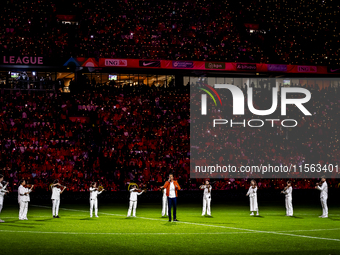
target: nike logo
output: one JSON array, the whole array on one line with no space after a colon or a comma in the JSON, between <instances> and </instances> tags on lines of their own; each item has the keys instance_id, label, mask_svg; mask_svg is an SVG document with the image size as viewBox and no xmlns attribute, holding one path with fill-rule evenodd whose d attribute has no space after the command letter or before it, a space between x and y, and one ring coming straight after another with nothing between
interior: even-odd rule
<instances>
[{"instance_id":1,"label":"nike logo","mask_svg":"<svg viewBox=\"0 0 340 255\"><path fill-rule=\"evenodd\" d=\"M339 70L340 70L340 68L336 69L330 69L330 72L335 72Z\"/></svg>"},{"instance_id":2,"label":"nike logo","mask_svg":"<svg viewBox=\"0 0 340 255\"><path fill-rule=\"evenodd\" d=\"M143 66L148 66L153 64L157 62L144 63L143 61Z\"/></svg>"}]
</instances>

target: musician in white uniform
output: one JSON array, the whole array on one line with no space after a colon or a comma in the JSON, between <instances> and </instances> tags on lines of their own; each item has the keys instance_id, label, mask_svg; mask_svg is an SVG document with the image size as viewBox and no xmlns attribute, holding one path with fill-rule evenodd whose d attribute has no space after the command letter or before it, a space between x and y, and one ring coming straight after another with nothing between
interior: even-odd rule
<instances>
[{"instance_id":1,"label":"musician in white uniform","mask_svg":"<svg viewBox=\"0 0 340 255\"><path fill-rule=\"evenodd\" d=\"M208 216L211 216L211 206L210 208L211 202L211 192L212 188L207 179L205 182L205 185L201 185L200 188L204 190L203 195L203 203L202 216L205 216L206 212Z\"/></svg>"},{"instance_id":2,"label":"musician in white uniform","mask_svg":"<svg viewBox=\"0 0 340 255\"><path fill-rule=\"evenodd\" d=\"M52 212L53 218L60 218L59 215L60 197L60 196L64 191L66 187L61 185L58 180L54 180L53 184L51 185L52 191L52 197L51 195L52 202ZM63 188L61 191L60 187L64 187Z\"/></svg>"},{"instance_id":3,"label":"musician in white uniform","mask_svg":"<svg viewBox=\"0 0 340 255\"><path fill-rule=\"evenodd\" d=\"M134 184L130 190L130 198L129 207L127 215L127 217L129 217L131 216L131 212L133 209L133 217L136 217L137 200L137 196L142 194L145 191L138 192L138 191L135 185Z\"/></svg>"},{"instance_id":4,"label":"musician in white uniform","mask_svg":"<svg viewBox=\"0 0 340 255\"><path fill-rule=\"evenodd\" d=\"M26 183L26 182L23 178L19 183L18 194L19 212L19 220L28 220L27 216L28 208L28 204L30 201L30 196L29 194L31 193L34 186L33 184L30 189L29 189L25 187Z\"/></svg>"},{"instance_id":5,"label":"musician in white uniform","mask_svg":"<svg viewBox=\"0 0 340 255\"><path fill-rule=\"evenodd\" d=\"M292 197L292 192L293 190L291 181L287 181L287 185L281 193L285 194L285 200L286 212L286 216L293 216L293 212Z\"/></svg>"},{"instance_id":6,"label":"musician in white uniform","mask_svg":"<svg viewBox=\"0 0 340 255\"><path fill-rule=\"evenodd\" d=\"M255 211L256 213L256 215L259 216L259 213L257 199L257 185L255 180L252 180L251 183L251 185L246 195L247 196L249 196L250 200L250 208L251 214L249 215L253 216Z\"/></svg>"},{"instance_id":7,"label":"musician in white uniform","mask_svg":"<svg viewBox=\"0 0 340 255\"><path fill-rule=\"evenodd\" d=\"M8 182L4 185L3 186L2 182L4 178L4 177L1 173L0 175L0 213L1 213L3 206L4 196L8 191L7 192L6 188L8 184ZM0 219L0 223L3 223L4 221Z\"/></svg>"},{"instance_id":8,"label":"musician in white uniform","mask_svg":"<svg viewBox=\"0 0 340 255\"><path fill-rule=\"evenodd\" d=\"M95 210L95 217L99 218L98 217L98 195L102 193L105 190L98 191L97 184L96 182L92 182L91 184L90 191L90 216L92 219L93 213L93 207Z\"/></svg>"},{"instance_id":9,"label":"musician in white uniform","mask_svg":"<svg viewBox=\"0 0 340 255\"><path fill-rule=\"evenodd\" d=\"M317 184L315 188L319 190L320 190L320 198L323 212L321 216L318 217L323 218L328 218L328 208L327 204L328 194L328 186L326 180L327 179L323 176L320 183L317 183Z\"/></svg>"},{"instance_id":10,"label":"musician in white uniform","mask_svg":"<svg viewBox=\"0 0 340 255\"><path fill-rule=\"evenodd\" d=\"M163 196L162 197L162 217L166 215L167 217L168 215L168 203L166 193L166 188L165 190L163 186L161 187Z\"/></svg>"}]
</instances>

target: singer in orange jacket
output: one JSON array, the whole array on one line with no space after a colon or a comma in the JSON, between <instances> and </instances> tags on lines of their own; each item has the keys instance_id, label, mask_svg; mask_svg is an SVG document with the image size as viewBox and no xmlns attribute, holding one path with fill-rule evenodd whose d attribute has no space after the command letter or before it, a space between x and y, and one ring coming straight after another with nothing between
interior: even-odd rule
<instances>
[{"instance_id":1,"label":"singer in orange jacket","mask_svg":"<svg viewBox=\"0 0 340 255\"><path fill-rule=\"evenodd\" d=\"M171 209L173 206L173 221L178 221L176 217L177 201L177 195L178 197L177 191L181 189L177 181L174 180L173 175L174 174L169 174L169 180L165 182L164 186L160 188L165 188L166 190L166 194L168 201L168 208L169 222L171 222Z\"/></svg>"}]
</instances>

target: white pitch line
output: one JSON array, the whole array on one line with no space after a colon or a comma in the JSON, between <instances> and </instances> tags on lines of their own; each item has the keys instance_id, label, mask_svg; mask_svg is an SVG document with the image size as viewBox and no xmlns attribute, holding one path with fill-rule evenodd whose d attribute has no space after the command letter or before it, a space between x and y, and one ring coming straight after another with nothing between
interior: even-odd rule
<instances>
[{"instance_id":1,"label":"white pitch line","mask_svg":"<svg viewBox=\"0 0 340 255\"><path fill-rule=\"evenodd\" d=\"M47 214L46 216L32 216L28 217L31 219L32 218L48 218ZM72 217L68 216L67 218L83 217L86 215L73 215ZM14 218L18 219L18 217L0 217L3 219L10 219ZM51 214L50 218L53 218Z\"/></svg>"},{"instance_id":2,"label":"white pitch line","mask_svg":"<svg viewBox=\"0 0 340 255\"><path fill-rule=\"evenodd\" d=\"M27 231L7 230L0 230L0 234L2 232L21 233L25 233L44 234L62 234L81 235L220 235L239 234L252 234L252 232L223 232L203 233L171 233L173 232L167 233L94 233L74 232L54 232L34 231Z\"/></svg>"},{"instance_id":3,"label":"white pitch line","mask_svg":"<svg viewBox=\"0 0 340 255\"><path fill-rule=\"evenodd\" d=\"M325 238L321 237L317 237L301 235L291 234L287 233L273 232L261 231L261 232L273 234L279 235L283 235L296 237L300 237L312 239L325 240L331 241L335 241L340 242L340 239Z\"/></svg>"},{"instance_id":4,"label":"white pitch line","mask_svg":"<svg viewBox=\"0 0 340 255\"><path fill-rule=\"evenodd\" d=\"M334 241L340 241L340 239L325 238L319 237L308 236L291 234L284 231L277 232L273 231L268 231L256 230L240 228L230 227L224 226L220 226L205 224L188 222L180 221L176 223L181 223L194 225L205 226L213 227L230 229L243 231L247 231L257 233L263 233L281 235L292 236L297 237L301 237L315 239L327 240ZM155 219L143 217L139 217L137 218L152 220L158 220L160 219Z\"/></svg>"},{"instance_id":5,"label":"white pitch line","mask_svg":"<svg viewBox=\"0 0 340 255\"><path fill-rule=\"evenodd\" d=\"M265 213L265 215L280 216L286 216L285 214L281 213ZM297 216L301 216L302 215L306 216L307 215L311 215L315 216L320 214L315 213L315 214L310 213L308 214L296 213ZM340 216L340 214L327 214L330 216ZM232 214L237 215L237 213L229 213ZM262 212L263 214L263 209Z\"/></svg>"},{"instance_id":6,"label":"white pitch line","mask_svg":"<svg viewBox=\"0 0 340 255\"><path fill-rule=\"evenodd\" d=\"M303 230L297 230L281 231L276 231L279 233L298 232L310 232L325 231L331 231L340 230L340 228L335 228L333 229L319 229Z\"/></svg>"},{"instance_id":7,"label":"white pitch line","mask_svg":"<svg viewBox=\"0 0 340 255\"><path fill-rule=\"evenodd\" d=\"M247 231L256 233L260 233L271 234L288 236L297 237L301 237L305 238L322 240L335 241L340 242L340 239L317 237L301 235L292 234L283 232L267 231L256 230L240 228L231 227L223 226L210 225L206 224L195 223L189 222L179 221L175 223L189 224L191 225L206 226L220 228L238 230L243 231ZM137 218L160 221L167 221L165 220L152 218L140 217L135 217ZM102 213L103 214L109 215L126 217L125 215ZM59 208L65 210L78 211L85 212L87 211L81 210L69 209L63 208ZM51 208L51 207L35 205L32 206L40 207L44 207Z\"/></svg>"},{"instance_id":8,"label":"white pitch line","mask_svg":"<svg viewBox=\"0 0 340 255\"><path fill-rule=\"evenodd\" d=\"M61 208L59 209L70 211L85 212L89 213L89 211L80 210L72 209L65 208ZM103 213L102 212L99 214L104 214L114 216L125 216L123 215L117 214L113 214ZM33 205L31 206L46 208L51 209L52 207L47 206Z\"/></svg>"},{"instance_id":9,"label":"white pitch line","mask_svg":"<svg viewBox=\"0 0 340 255\"><path fill-rule=\"evenodd\" d=\"M18 217L2 217L0 218L4 219L17 218L18 220ZM46 216L33 216L29 218L37 218L42 217L46 218Z\"/></svg>"}]
</instances>

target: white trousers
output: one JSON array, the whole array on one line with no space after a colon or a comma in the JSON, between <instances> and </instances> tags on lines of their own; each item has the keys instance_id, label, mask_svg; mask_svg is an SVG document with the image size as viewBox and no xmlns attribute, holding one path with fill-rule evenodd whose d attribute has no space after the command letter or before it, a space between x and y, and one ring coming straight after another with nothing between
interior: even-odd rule
<instances>
[{"instance_id":1,"label":"white trousers","mask_svg":"<svg viewBox=\"0 0 340 255\"><path fill-rule=\"evenodd\" d=\"M162 216L163 216L167 215L168 217L168 203L166 195L165 198L163 195L162 202Z\"/></svg>"},{"instance_id":2,"label":"white trousers","mask_svg":"<svg viewBox=\"0 0 340 255\"><path fill-rule=\"evenodd\" d=\"M0 196L0 213L1 213L3 206L3 200L4 200L3 196Z\"/></svg>"},{"instance_id":3,"label":"white trousers","mask_svg":"<svg viewBox=\"0 0 340 255\"><path fill-rule=\"evenodd\" d=\"M285 197L285 201L286 213L287 216L293 216L293 208L292 201L292 197Z\"/></svg>"},{"instance_id":4,"label":"white trousers","mask_svg":"<svg viewBox=\"0 0 340 255\"><path fill-rule=\"evenodd\" d=\"M52 199L52 212L53 216L58 216L59 211L60 201L59 199Z\"/></svg>"},{"instance_id":5,"label":"white trousers","mask_svg":"<svg viewBox=\"0 0 340 255\"><path fill-rule=\"evenodd\" d=\"M93 207L95 211L95 216L98 216L98 199L90 199L90 215L92 218L93 212Z\"/></svg>"},{"instance_id":6,"label":"white trousers","mask_svg":"<svg viewBox=\"0 0 340 255\"><path fill-rule=\"evenodd\" d=\"M254 197L250 197L250 210L251 212L256 211L258 212L258 207L257 198L256 196Z\"/></svg>"},{"instance_id":7,"label":"white trousers","mask_svg":"<svg viewBox=\"0 0 340 255\"><path fill-rule=\"evenodd\" d=\"M327 202L327 198L322 197L320 198L323 212L322 214L323 216L327 216L328 218L328 209Z\"/></svg>"},{"instance_id":8,"label":"white trousers","mask_svg":"<svg viewBox=\"0 0 340 255\"><path fill-rule=\"evenodd\" d=\"M249 197L250 207L250 211L253 212L258 212L259 210L257 203L257 198L256 196L254 197Z\"/></svg>"},{"instance_id":9,"label":"white trousers","mask_svg":"<svg viewBox=\"0 0 340 255\"><path fill-rule=\"evenodd\" d=\"M131 215L131 211L133 211L133 216L137 216L136 215L137 201L131 201L130 199L129 206L127 217L130 217Z\"/></svg>"},{"instance_id":10,"label":"white trousers","mask_svg":"<svg viewBox=\"0 0 340 255\"><path fill-rule=\"evenodd\" d=\"M211 213L211 206L210 208L211 202L211 196L209 195L204 195L203 198L203 206L202 215L205 215L207 211L207 215L209 215L210 217Z\"/></svg>"},{"instance_id":11,"label":"white trousers","mask_svg":"<svg viewBox=\"0 0 340 255\"><path fill-rule=\"evenodd\" d=\"M28 202L21 201L20 203L19 201L19 219L27 219L28 206Z\"/></svg>"}]
</instances>

